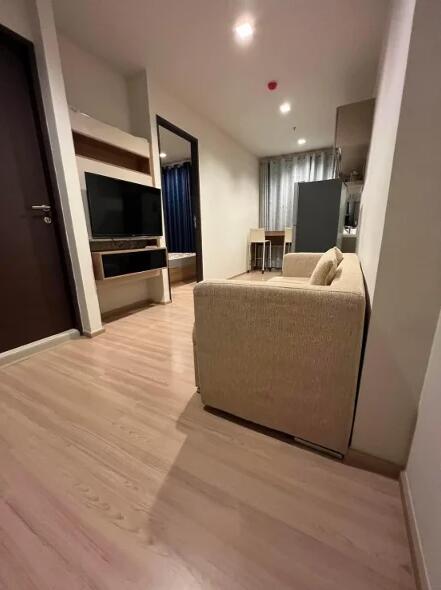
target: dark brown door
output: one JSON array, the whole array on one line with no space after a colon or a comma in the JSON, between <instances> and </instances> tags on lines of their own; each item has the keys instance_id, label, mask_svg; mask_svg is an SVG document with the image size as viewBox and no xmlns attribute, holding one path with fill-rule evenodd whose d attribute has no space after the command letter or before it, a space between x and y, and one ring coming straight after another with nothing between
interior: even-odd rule
<instances>
[{"instance_id":1,"label":"dark brown door","mask_svg":"<svg viewBox=\"0 0 441 590\"><path fill-rule=\"evenodd\" d=\"M45 156L42 127L40 123L36 90L33 81L32 58L32 47L0 31L0 353L74 327L73 308L60 240L56 212L51 190L48 162Z\"/></svg>"}]
</instances>

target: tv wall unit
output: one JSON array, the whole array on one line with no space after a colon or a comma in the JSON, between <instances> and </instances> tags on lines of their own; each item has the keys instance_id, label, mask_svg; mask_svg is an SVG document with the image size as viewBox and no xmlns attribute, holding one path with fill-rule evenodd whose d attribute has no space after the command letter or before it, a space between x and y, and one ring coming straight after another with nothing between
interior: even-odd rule
<instances>
[{"instance_id":1,"label":"tv wall unit","mask_svg":"<svg viewBox=\"0 0 441 590\"><path fill-rule=\"evenodd\" d=\"M152 303L165 303L170 301L168 281L167 254L163 236L145 237L131 237L90 239L90 249L102 319ZM138 137L95 119L70 107L70 117L84 208L89 231L91 236L85 178L85 173L89 172L121 180L148 186L154 186L151 174L151 154L149 141L143 137Z\"/></svg>"}]
</instances>

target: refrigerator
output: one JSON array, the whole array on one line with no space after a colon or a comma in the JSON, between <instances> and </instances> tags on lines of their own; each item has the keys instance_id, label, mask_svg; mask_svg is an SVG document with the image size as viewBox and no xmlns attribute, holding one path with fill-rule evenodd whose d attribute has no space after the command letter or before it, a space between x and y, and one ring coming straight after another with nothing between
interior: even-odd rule
<instances>
[{"instance_id":1,"label":"refrigerator","mask_svg":"<svg viewBox=\"0 0 441 590\"><path fill-rule=\"evenodd\" d=\"M347 187L339 178L325 181L301 182L297 184L297 209L295 235L295 252L324 252L334 246L341 248L347 199Z\"/></svg>"}]
</instances>

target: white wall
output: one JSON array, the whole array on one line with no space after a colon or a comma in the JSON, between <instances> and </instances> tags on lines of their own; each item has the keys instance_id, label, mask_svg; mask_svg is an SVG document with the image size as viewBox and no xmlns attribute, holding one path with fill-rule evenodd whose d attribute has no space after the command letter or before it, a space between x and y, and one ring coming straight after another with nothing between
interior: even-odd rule
<instances>
[{"instance_id":1,"label":"white wall","mask_svg":"<svg viewBox=\"0 0 441 590\"><path fill-rule=\"evenodd\" d=\"M416 4L399 122L378 268L353 434L352 445L355 449L380 457L401 465L405 465L416 420L418 405L441 301L441 171L439 149L441 142L441 69L434 66L434 56L441 56L441 38L439 27L441 20L441 3L437 0L417 0Z\"/></svg>"},{"instance_id":2,"label":"white wall","mask_svg":"<svg viewBox=\"0 0 441 590\"><path fill-rule=\"evenodd\" d=\"M90 253L86 221L81 194L63 78L51 0L31 0L30 5L36 57L50 141L68 244L82 324L85 332L91 334L98 332L102 329L101 319Z\"/></svg>"},{"instance_id":3,"label":"white wall","mask_svg":"<svg viewBox=\"0 0 441 590\"><path fill-rule=\"evenodd\" d=\"M258 159L247 151L208 120L200 116L168 93L159 81L149 77L149 100L150 104L153 154L156 178L160 179L156 124L157 114L199 139L201 215L204 278L227 278L246 271L247 234L250 227L256 227L258 222Z\"/></svg>"},{"instance_id":4,"label":"white wall","mask_svg":"<svg viewBox=\"0 0 441 590\"><path fill-rule=\"evenodd\" d=\"M10 29L31 41L33 37L32 26L32 19L29 10L29 4L27 0L0 0L0 23L4 26Z\"/></svg>"},{"instance_id":5,"label":"white wall","mask_svg":"<svg viewBox=\"0 0 441 590\"><path fill-rule=\"evenodd\" d=\"M366 281L369 297L373 302L377 270L380 254L383 231L399 118L413 17L415 0L394 0L391 9L389 28L385 39L379 73L376 105L365 184L362 196L359 235L357 248Z\"/></svg>"},{"instance_id":6,"label":"white wall","mask_svg":"<svg viewBox=\"0 0 441 590\"><path fill-rule=\"evenodd\" d=\"M131 132L136 135L145 138L150 142L151 137L148 86L147 71L143 69L127 79L128 96L129 102L130 112Z\"/></svg>"},{"instance_id":7,"label":"white wall","mask_svg":"<svg viewBox=\"0 0 441 590\"><path fill-rule=\"evenodd\" d=\"M127 84L126 78L104 61L81 48L63 34L59 34L58 38L68 103L80 111L130 133L130 114Z\"/></svg>"},{"instance_id":8,"label":"white wall","mask_svg":"<svg viewBox=\"0 0 441 590\"><path fill-rule=\"evenodd\" d=\"M406 478L411 504L420 552L420 572L424 574L428 582L427 587L436 590L441 589L441 562L440 557L441 543L441 364L441 313L440 315L425 379L418 414L418 419L406 471Z\"/></svg>"}]
</instances>

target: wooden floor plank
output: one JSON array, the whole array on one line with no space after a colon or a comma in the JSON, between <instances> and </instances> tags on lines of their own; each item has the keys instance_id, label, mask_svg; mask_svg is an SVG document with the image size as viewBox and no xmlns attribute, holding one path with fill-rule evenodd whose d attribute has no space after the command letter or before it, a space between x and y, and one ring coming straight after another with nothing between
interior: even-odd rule
<instances>
[{"instance_id":1,"label":"wooden floor plank","mask_svg":"<svg viewBox=\"0 0 441 590\"><path fill-rule=\"evenodd\" d=\"M192 286L175 288L173 304L148 308L106 325L106 332L96 338L71 341L0 370L0 588L11 590L48 590L53 588L107 590L257 589L336 590L415 590L400 496L397 482L341 464L203 409L194 386L191 335L193 320Z\"/></svg>"}]
</instances>

